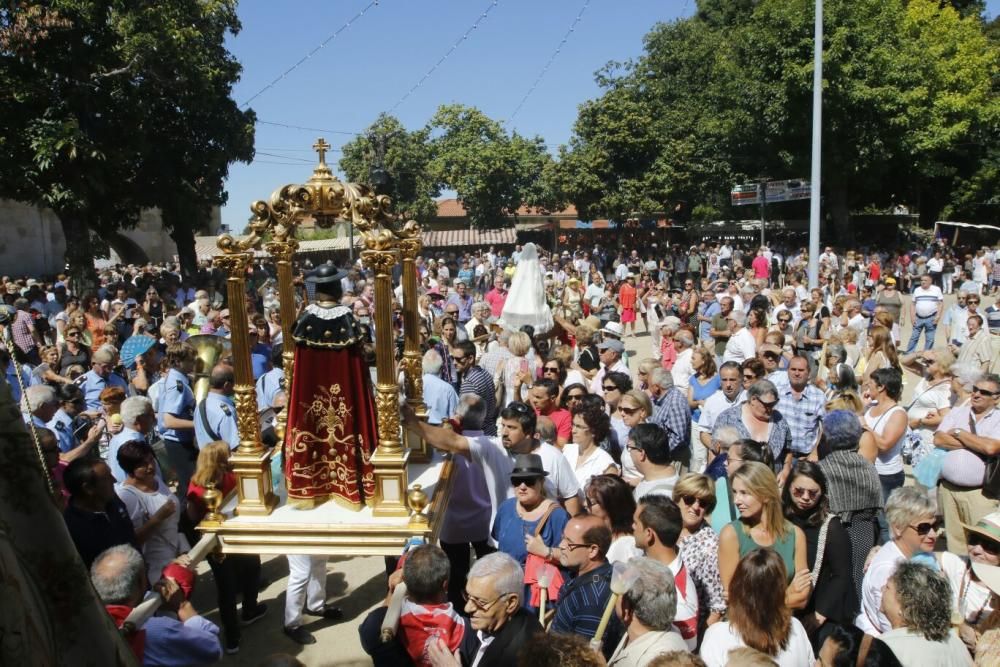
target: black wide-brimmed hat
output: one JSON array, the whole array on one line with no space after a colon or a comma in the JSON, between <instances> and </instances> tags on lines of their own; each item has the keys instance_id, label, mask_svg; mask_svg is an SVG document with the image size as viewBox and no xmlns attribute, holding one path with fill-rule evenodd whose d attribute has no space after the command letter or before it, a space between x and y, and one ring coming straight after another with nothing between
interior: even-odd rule
<instances>
[{"instance_id":1,"label":"black wide-brimmed hat","mask_svg":"<svg viewBox=\"0 0 1000 667\"><path fill-rule=\"evenodd\" d=\"M536 454L520 454L515 457L514 467L510 475L511 479L531 479L548 476L548 472L544 469L541 457Z\"/></svg>"},{"instance_id":2,"label":"black wide-brimmed hat","mask_svg":"<svg viewBox=\"0 0 1000 667\"><path fill-rule=\"evenodd\" d=\"M329 261L306 274L305 282L319 285L339 281L348 275L348 271L340 269L331 261Z\"/></svg>"}]
</instances>

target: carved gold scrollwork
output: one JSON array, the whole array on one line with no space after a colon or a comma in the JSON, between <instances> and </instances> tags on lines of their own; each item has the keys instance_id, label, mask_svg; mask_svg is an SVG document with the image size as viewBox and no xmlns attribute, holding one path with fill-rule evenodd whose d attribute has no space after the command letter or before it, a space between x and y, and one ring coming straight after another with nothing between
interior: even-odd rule
<instances>
[{"instance_id":1,"label":"carved gold scrollwork","mask_svg":"<svg viewBox=\"0 0 1000 667\"><path fill-rule=\"evenodd\" d=\"M225 272L229 278L242 278L246 271L252 261L252 255L244 252L223 255L214 257L214 264ZM221 244L225 236L219 238L219 243Z\"/></svg>"},{"instance_id":2,"label":"carved gold scrollwork","mask_svg":"<svg viewBox=\"0 0 1000 667\"><path fill-rule=\"evenodd\" d=\"M260 448L260 444L257 439L259 428L256 393L254 385L238 384L234 387L234 401L236 410L237 424L241 439L239 449L243 453L256 453Z\"/></svg>"},{"instance_id":3,"label":"carved gold scrollwork","mask_svg":"<svg viewBox=\"0 0 1000 667\"><path fill-rule=\"evenodd\" d=\"M378 384L376 388L375 398L379 433L379 451L386 454L399 454L402 450L399 436L400 430L398 395L398 386Z\"/></svg>"}]
</instances>

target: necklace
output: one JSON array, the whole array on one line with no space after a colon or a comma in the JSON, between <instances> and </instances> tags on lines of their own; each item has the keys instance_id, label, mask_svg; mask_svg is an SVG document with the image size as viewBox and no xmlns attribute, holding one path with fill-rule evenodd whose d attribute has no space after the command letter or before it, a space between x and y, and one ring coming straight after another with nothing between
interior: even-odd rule
<instances>
[{"instance_id":1,"label":"necklace","mask_svg":"<svg viewBox=\"0 0 1000 667\"><path fill-rule=\"evenodd\" d=\"M986 607L991 599L992 595L987 595L984 601L976 612L975 616L970 621L968 612L966 609L968 593L972 583L971 578L971 562L967 562L960 589L960 595L959 610L963 618L969 625L974 626L978 625L984 612Z\"/></svg>"}]
</instances>

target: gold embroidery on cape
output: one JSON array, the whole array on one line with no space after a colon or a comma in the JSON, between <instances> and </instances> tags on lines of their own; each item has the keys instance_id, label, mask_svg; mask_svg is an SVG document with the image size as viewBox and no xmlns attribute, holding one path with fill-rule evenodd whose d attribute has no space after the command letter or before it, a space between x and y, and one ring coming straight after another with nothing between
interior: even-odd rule
<instances>
[{"instance_id":1,"label":"gold embroidery on cape","mask_svg":"<svg viewBox=\"0 0 1000 667\"><path fill-rule=\"evenodd\" d=\"M309 462L292 461L288 475L294 482L289 484L289 497L300 496L308 500L320 500L321 496L335 495L334 499L338 499L352 506L359 505L347 499L357 486L355 466L355 434L345 434L345 420L350 417L352 411L341 396L341 388L338 383L329 387L320 387L311 404L300 404L306 415L311 416L316 429L327 434L325 438L309 430L295 430L288 446L293 455L312 451ZM362 455L366 464L370 462L370 457L363 449L363 443L359 437L358 446L362 446ZM362 482L366 487L371 473L363 476Z\"/></svg>"}]
</instances>

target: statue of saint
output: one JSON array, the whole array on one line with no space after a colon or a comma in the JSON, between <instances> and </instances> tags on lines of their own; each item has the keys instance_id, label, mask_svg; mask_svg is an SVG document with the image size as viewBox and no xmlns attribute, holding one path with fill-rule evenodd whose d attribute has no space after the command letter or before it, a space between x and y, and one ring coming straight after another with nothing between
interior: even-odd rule
<instances>
[{"instance_id":1,"label":"statue of saint","mask_svg":"<svg viewBox=\"0 0 1000 667\"><path fill-rule=\"evenodd\" d=\"M341 281L347 274L329 262L308 273L305 281L315 287L315 300L304 309L293 330L295 350L292 384L287 403L288 415L284 448L284 471L289 504L305 510L331 499L348 508L359 510L374 493L374 468L369 460L377 447L376 411L369 370L365 359L363 332L349 307L341 305L342 292Z\"/></svg>"}]
</instances>

